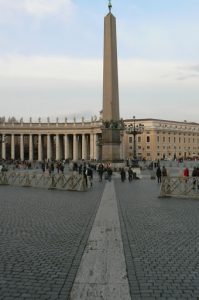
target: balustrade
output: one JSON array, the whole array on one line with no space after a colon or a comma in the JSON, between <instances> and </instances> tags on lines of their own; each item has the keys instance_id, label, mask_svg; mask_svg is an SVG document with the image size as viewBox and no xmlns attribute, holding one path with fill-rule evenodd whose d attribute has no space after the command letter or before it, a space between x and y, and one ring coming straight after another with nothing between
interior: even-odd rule
<instances>
[{"instance_id":1,"label":"balustrade","mask_svg":"<svg viewBox=\"0 0 199 300\"><path fill-rule=\"evenodd\" d=\"M199 178L197 177L171 177L167 176L169 177L164 177L161 185L160 196L161 197L180 197L185 198L183 197L190 198L199 198Z\"/></svg>"}]
</instances>

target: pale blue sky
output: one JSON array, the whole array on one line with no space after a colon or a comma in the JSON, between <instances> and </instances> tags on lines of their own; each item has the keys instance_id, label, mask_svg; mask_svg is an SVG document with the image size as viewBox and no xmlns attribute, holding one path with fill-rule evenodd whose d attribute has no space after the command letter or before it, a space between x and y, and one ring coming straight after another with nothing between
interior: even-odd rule
<instances>
[{"instance_id":1,"label":"pale blue sky","mask_svg":"<svg viewBox=\"0 0 199 300\"><path fill-rule=\"evenodd\" d=\"M98 115L102 105L102 66L103 44L103 18L108 13L107 0L73 0L0 0L0 93L1 115L10 116L15 115L26 119L30 117L65 116ZM117 19L120 107L121 117L128 118L135 115L139 118L160 118L178 120L187 120L199 122L198 116L199 106L199 43L198 34L199 22L198 18L199 8L199 0L112 0L113 12Z\"/></svg>"}]
</instances>

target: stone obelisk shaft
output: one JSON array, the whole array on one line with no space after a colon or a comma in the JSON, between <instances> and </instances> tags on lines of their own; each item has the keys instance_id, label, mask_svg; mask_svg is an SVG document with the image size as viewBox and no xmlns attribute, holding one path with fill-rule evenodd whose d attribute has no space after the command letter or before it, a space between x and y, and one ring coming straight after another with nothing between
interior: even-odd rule
<instances>
[{"instance_id":1,"label":"stone obelisk shaft","mask_svg":"<svg viewBox=\"0 0 199 300\"><path fill-rule=\"evenodd\" d=\"M116 162L120 161L120 132L119 123L120 119L119 112L119 103L118 80L117 53L116 25L116 20L110 11L108 15L104 18L104 61L103 84L103 118L102 141L102 161Z\"/></svg>"},{"instance_id":2,"label":"stone obelisk shaft","mask_svg":"<svg viewBox=\"0 0 199 300\"><path fill-rule=\"evenodd\" d=\"M119 112L119 101L118 82L118 78L117 55L117 49L116 26L116 18L110 12L104 19L104 58L103 81L103 121L117 121L120 119Z\"/></svg>"}]
</instances>

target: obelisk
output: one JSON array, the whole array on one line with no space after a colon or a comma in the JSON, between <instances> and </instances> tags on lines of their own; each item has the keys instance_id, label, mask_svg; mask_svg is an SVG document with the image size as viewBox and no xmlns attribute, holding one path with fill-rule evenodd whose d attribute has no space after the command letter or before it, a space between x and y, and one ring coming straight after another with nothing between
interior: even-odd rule
<instances>
[{"instance_id":1,"label":"obelisk","mask_svg":"<svg viewBox=\"0 0 199 300\"><path fill-rule=\"evenodd\" d=\"M109 13L105 16L104 21L104 50L103 73L103 111L102 118L103 122L102 133L102 160L105 161L115 162L120 160L120 137L121 125L119 113L119 101L118 78L117 55L117 48L116 25L116 19L111 12L112 5L110 0L109 2Z\"/></svg>"}]
</instances>

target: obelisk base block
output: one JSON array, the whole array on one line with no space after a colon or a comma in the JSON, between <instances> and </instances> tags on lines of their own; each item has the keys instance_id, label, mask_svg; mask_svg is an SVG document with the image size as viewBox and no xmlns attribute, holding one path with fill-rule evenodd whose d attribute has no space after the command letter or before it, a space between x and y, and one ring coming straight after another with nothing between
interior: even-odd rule
<instances>
[{"instance_id":1,"label":"obelisk base block","mask_svg":"<svg viewBox=\"0 0 199 300\"><path fill-rule=\"evenodd\" d=\"M120 152L120 129L115 129L110 128L106 129L103 129L102 132L102 161L113 162L119 162L121 161Z\"/></svg>"}]
</instances>

